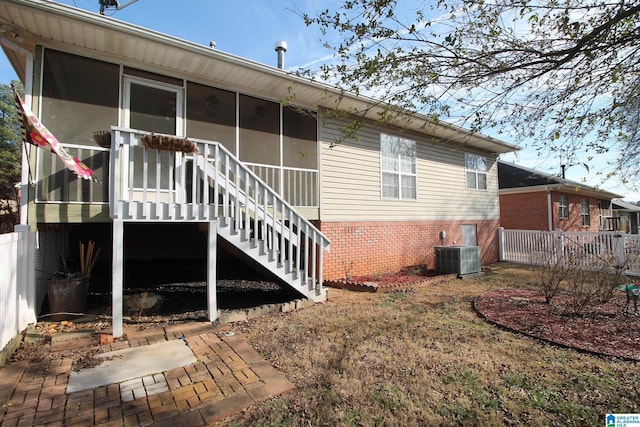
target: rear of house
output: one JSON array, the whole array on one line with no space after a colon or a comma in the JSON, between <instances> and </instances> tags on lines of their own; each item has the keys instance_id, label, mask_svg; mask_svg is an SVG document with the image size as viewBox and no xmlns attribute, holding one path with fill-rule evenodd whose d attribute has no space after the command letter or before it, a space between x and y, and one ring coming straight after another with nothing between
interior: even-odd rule
<instances>
[{"instance_id":1,"label":"rear of house","mask_svg":"<svg viewBox=\"0 0 640 427\"><path fill-rule=\"evenodd\" d=\"M496 231L499 221L499 209L497 197L497 156L470 146L457 145L408 131L385 129L372 125L363 130L358 141L347 141L330 149L330 142L338 136L338 128L346 123L332 122L322 128L321 174L322 178L320 229L332 240L332 248L325 261L325 275L329 278L343 278L348 276L396 271L406 266L424 264L434 268L434 245L481 245L484 263L497 260ZM399 156L393 151L402 146L404 152Z\"/></svg>"},{"instance_id":2,"label":"rear of house","mask_svg":"<svg viewBox=\"0 0 640 427\"><path fill-rule=\"evenodd\" d=\"M36 0L10 0L0 3L3 33L1 45L25 86L25 103L69 152L93 170L99 182L78 179L53 155L30 145L24 160L22 222L40 233L39 300L44 299L43 282L59 265L59 253L73 251L79 240L93 239L105 249L106 276L113 287L114 319L122 317L122 288L135 279L139 265L163 259L160 266L184 279L207 280L210 318L216 318L215 282L223 268L239 261L317 301L326 297L321 281L365 274L393 272L410 265L434 266L434 245L480 245L483 263L497 261L496 229L499 225L498 180L498 154L515 150L514 146L410 113L382 127L375 122L381 107L367 99L220 51L56 3ZM357 117L365 123L356 138L345 138L341 129ZM355 115L346 119L331 112L336 106Z\"/></svg>"}]
</instances>

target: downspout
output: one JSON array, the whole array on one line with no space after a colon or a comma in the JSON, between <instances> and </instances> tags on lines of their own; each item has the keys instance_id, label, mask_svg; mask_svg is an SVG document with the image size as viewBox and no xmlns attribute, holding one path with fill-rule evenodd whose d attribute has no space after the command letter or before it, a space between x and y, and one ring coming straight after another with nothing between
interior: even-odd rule
<instances>
[{"instance_id":1,"label":"downspout","mask_svg":"<svg viewBox=\"0 0 640 427\"><path fill-rule=\"evenodd\" d=\"M2 36L0 43L11 49L21 52L26 58L24 82L24 103L32 109L33 68L34 61L32 54L27 50ZM20 204L20 225L27 225L27 221L28 217L27 213L29 198L29 171L30 167L27 152L28 147L23 146L22 153L22 164Z\"/></svg>"},{"instance_id":2,"label":"downspout","mask_svg":"<svg viewBox=\"0 0 640 427\"><path fill-rule=\"evenodd\" d=\"M552 191L547 188L547 194L548 214L548 227L549 231L553 231L553 221L552 212L553 214L552 207L552 199L551 192Z\"/></svg>"}]
</instances>

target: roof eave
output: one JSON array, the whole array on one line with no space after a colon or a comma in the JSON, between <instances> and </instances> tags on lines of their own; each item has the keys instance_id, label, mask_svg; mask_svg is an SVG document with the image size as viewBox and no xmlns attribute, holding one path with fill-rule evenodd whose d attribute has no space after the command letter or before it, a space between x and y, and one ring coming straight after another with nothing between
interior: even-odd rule
<instances>
[{"instance_id":1,"label":"roof eave","mask_svg":"<svg viewBox=\"0 0 640 427\"><path fill-rule=\"evenodd\" d=\"M554 184L533 186L521 187L506 188L498 190L500 195L517 194L554 191L555 192L560 192L570 194L576 194L603 199L608 199L610 200L623 197L621 195L603 190L599 190L591 187L580 185L569 185L560 183L562 184Z\"/></svg>"},{"instance_id":2,"label":"roof eave","mask_svg":"<svg viewBox=\"0 0 640 427\"><path fill-rule=\"evenodd\" d=\"M283 93L278 94L284 98L292 87L299 86L309 91L305 100L299 95L295 100L308 107L335 109L337 100L349 111L362 114L365 119L377 121L380 116L380 112L391 105L382 103L376 100L344 91L334 86L299 76L293 73L191 42L153 30L103 16L99 14L44 0L5 0L4 4L11 4L24 9L33 9L45 13L48 17L52 16L102 28L106 31L120 32L132 38L136 38L154 44L162 44L193 55L202 56L253 72L270 78L270 86L279 87ZM443 122L435 122L428 117L419 113L407 111L390 124L492 153L499 154L516 151L520 147ZM21 79L24 75L24 69L20 69L19 58L12 57L13 53L6 53ZM246 87L251 87L251 78L247 77ZM159 66L160 60L149 65ZM44 39L41 43L52 41Z\"/></svg>"}]
</instances>

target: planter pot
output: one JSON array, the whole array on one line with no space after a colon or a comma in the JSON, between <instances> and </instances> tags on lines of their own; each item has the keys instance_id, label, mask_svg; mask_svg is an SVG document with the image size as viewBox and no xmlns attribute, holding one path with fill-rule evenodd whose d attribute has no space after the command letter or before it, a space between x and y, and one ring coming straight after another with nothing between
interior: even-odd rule
<instances>
[{"instance_id":1,"label":"planter pot","mask_svg":"<svg viewBox=\"0 0 640 427\"><path fill-rule=\"evenodd\" d=\"M49 280L47 283L47 289L50 313L83 313L86 309L89 278L79 278L76 279ZM68 320L76 317L64 314L56 314L49 317L52 321Z\"/></svg>"},{"instance_id":2,"label":"planter pot","mask_svg":"<svg viewBox=\"0 0 640 427\"><path fill-rule=\"evenodd\" d=\"M93 133L93 137L96 143L103 148L110 148L111 146L111 132L109 131L97 131Z\"/></svg>"}]
</instances>

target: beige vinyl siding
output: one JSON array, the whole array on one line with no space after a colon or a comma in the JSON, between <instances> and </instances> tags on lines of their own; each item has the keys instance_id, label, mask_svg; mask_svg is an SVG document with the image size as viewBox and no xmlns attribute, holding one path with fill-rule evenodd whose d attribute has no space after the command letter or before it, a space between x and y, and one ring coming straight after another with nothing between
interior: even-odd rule
<instances>
[{"instance_id":1,"label":"beige vinyl siding","mask_svg":"<svg viewBox=\"0 0 640 427\"><path fill-rule=\"evenodd\" d=\"M29 207L28 222L34 228L36 223L78 223L111 222L108 205L102 204L66 204L44 203L35 203L31 202Z\"/></svg>"},{"instance_id":2,"label":"beige vinyl siding","mask_svg":"<svg viewBox=\"0 0 640 427\"><path fill-rule=\"evenodd\" d=\"M374 220L399 221L422 220L478 220L495 219L499 217L497 169L496 155L475 150L467 150L487 157L487 190L467 190L464 158L465 148L457 144L434 140L426 136L399 132L375 126L366 126L358 132L358 140L345 141L331 148L330 144L341 137L340 127L346 125L347 121L326 118L320 121L321 221L359 221ZM390 200L381 198L380 157L380 132L415 140L417 144L417 200Z\"/></svg>"}]
</instances>

